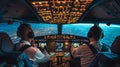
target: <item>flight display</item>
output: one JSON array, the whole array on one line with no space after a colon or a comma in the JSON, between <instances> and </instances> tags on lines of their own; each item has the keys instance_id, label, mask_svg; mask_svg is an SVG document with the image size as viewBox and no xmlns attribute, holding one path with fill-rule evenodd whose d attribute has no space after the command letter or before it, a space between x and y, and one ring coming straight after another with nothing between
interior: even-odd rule
<instances>
[{"instance_id":1,"label":"flight display","mask_svg":"<svg viewBox=\"0 0 120 67\"><path fill-rule=\"evenodd\" d=\"M39 43L38 47L43 48L45 48L47 46L46 42L39 42Z\"/></svg>"},{"instance_id":2,"label":"flight display","mask_svg":"<svg viewBox=\"0 0 120 67\"><path fill-rule=\"evenodd\" d=\"M55 49L56 47L56 52L63 51L64 51L64 43L62 43L56 42Z\"/></svg>"},{"instance_id":3,"label":"flight display","mask_svg":"<svg viewBox=\"0 0 120 67\"><path fill-rule=\"evenodd\" d=\"M66 57L70 57L70 53L69 52L65 52L64 55Z\"/></svg>"},{"instance_id":4,"label":"flight display","mask_svg":"<svg viewBox=\"0 0 120 67\"><path fill-rule=\"evenodd\" d=\"M55 56L55 52L51 52L49 53L50 57L54 57Z\"/></svg>"},{"instance_id":5,"label":"flight display","mask_svg":"<svg viewBox=\"0 0 120 67\"><path fill-rule=\"evenodd\" d=\"M72 46L76 48L80 46L80 43L78 42L74 42L73 41Z\"/></svg>"}]
</instances>

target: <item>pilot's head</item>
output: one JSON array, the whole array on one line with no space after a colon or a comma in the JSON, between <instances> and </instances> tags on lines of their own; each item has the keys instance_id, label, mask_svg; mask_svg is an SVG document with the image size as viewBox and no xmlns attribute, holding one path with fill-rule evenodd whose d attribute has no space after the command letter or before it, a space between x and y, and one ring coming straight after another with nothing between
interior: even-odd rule
<instances>
[{"instance_id":1,"label":"pilot's head","mask_svg":"<svg viewBox=\"0 0 120 67\"><path fill-rule=\"evenodd\" d=\"M17 30L17 36L21 38L22 40L33 39L34 37L34 33L30 25L25 23L24 23L20 25Z\"/></svg>"},{"instance_id":2,"label":"pilot's head","mask_svg":"<svg viewBox=\"0 0 120 67\"><path fill-rule=\"evenodd\" d=\"M99 26L95 25L92 27L91 27L87 35L87 36L89 39L92 38L97 41L100 41L98 40L104 37L104 34L102 30Z\"/></svg>"}]
</instances>

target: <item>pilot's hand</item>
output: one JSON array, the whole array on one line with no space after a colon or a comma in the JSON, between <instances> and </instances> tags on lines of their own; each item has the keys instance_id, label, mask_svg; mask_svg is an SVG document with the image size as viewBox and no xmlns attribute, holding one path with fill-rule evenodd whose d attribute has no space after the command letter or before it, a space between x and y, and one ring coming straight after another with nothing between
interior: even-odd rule
<instances>
[{"instance_id":1,"label":"pilot's hand","mask_svg":"<svg viewBox=\"0 0 120 67\"><path fill-rule=\"evenodd\" d=\"M46 50L44 50L43 53L44 54L49 57L50 57L50 56Z\"/></svg>"}]
</instances>

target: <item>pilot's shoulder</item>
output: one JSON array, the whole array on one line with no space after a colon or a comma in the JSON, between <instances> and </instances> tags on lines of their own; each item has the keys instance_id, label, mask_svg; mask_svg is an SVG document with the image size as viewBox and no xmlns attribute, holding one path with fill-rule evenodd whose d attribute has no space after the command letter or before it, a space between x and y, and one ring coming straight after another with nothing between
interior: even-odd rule
<instances>
[{"instance_id":1,"label":"pilot's shoulder","mask_svg":"<svg viewBox=\"0 0 120 67\"><path fill-rule=\"evenodd\" d=\"M32 47L27 48L25 51L33 52L37 52L40 51L38 48L34 47L30 46Z\"/></svg>"}]
</instances>

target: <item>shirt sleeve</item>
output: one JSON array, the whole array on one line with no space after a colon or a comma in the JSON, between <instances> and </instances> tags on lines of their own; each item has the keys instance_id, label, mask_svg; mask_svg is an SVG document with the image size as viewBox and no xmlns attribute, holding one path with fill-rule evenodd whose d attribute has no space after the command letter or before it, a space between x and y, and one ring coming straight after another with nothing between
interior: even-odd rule
<instances>
[{"instance_id":1,"label":"shirt sleeve","mask_svg":"<svg viewBox=\"0 0 120 67\"><path fill-rule=\"evenodd\" d=\"M39 50L40 51L37 51L34 57L35 61L33 62L41 63L49 61L49 57L45 55Z\"/></svg>"}]
</instances>

